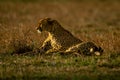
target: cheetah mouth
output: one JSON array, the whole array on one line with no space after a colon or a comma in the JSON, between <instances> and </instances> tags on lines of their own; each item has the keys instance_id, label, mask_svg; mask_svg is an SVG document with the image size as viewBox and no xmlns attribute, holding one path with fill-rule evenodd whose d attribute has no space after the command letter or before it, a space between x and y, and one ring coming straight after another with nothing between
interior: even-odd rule
<instances>
[{"instance_id":1,"label":"cheetah mouth","mask_svg":"<svg viewBox=\"0 0 120 80\"><path fill-rule=\"evenodd\" d=\"M39 30L36 31L39 33L41 33L41 31Z\"/></svg>"},{"instance_id":2,"label":"cheetah mouth","mask_svg":"<svg viewBox=\"0 0 120 80\"><path fill-rule=\"evenodd\" d=\"M42 28L40 27L35 29L38 31L36 32L41 33L42 32Z\"/></svg>"}]
</instances>

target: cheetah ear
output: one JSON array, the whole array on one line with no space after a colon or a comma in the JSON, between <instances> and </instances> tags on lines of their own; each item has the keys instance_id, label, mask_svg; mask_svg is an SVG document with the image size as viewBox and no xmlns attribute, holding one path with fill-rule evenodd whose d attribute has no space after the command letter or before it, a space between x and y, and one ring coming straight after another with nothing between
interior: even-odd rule
<instances>
[{"instance_id":1,"label":"cheetah ear","mask_svg":"<svg viewBox=\"0 0 120 80\"><path fill-rule=\"evenodd\" d=\"M52 25L54 21L55 20L50 19L52 18L47 18L47 20L48 24Z\"/></svg>"}]
</instances>

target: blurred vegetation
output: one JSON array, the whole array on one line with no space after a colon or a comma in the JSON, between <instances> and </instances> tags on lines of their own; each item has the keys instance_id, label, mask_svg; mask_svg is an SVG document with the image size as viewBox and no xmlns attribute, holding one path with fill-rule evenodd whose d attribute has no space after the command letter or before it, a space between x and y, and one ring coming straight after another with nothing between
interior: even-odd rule
<instances>
[{"instance_id":1,"label":"blurred vegetation","mask_svg":"<svg viewBox=\"0 0 120 80\"><path fill-rule=\"evenodd\" d=\"M0 0L0 80L31 80L35 79L36 80L40 79L47 80L49 79L52 80L56 79L61 80L86 80L90 79L95 80L119 80L120 78L119 73L120 75L120 9L120 5L119 0ZM35 28L39 19L43 18L46 17L50 17L54 19L58 20L63 27L71 32L77 37L85 41L92 41L101 46L104 50L104 54L101 56L86 56L62 55L55 53L57 54L51 55L41 55L37 54L33 55L34 53L34 49L36 49L40 47L47 35L46 33L38 34ZM55 3L58 2L65 2L64 4L60 3ZM83 2L85 1L89 1L89 3ZM77 2L75 1L81 1L81 3ZM56 2L54 3L48 3L50 2ZM30 55L23 54L26 53ZM100 2L105 2L103 3Z\"/></svg>"},{"instance_id":2,"label":"blurred vegetation","mask_svg":"<svg viewBox=\"0 0 120 80\"><path fill-rule=\"evenodd\" d=\"M83 2L87 2L85 1L90 2L94 2L92 1L99 2L111 2L112 1L113 2L118 1L119 3L120 0L0 0L0 2L67 2L71 1L76 2L74 1Z\"/></svg>"}]
</instances>

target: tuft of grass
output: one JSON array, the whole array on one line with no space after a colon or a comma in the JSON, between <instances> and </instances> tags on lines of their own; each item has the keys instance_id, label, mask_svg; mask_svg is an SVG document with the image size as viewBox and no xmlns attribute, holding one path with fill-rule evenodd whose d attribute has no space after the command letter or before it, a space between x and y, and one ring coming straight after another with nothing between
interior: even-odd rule
<instances>
[{"instance_id":1,"label":"tuft of grass","mask_svg":"<svg viewBox=\"0 0 120 80\"><path fill-rule=\"evenodd\" d=\"M19 39L18 41L18 39L16 40L17 39L10 41L9 47L12 49L9 49L9 53L14 54L23 54L27 52L33 51L34 47L34 45L32 44L27 44L29 43L25 40L24 39L22 40Z\"/></svg>"}]
</instances>

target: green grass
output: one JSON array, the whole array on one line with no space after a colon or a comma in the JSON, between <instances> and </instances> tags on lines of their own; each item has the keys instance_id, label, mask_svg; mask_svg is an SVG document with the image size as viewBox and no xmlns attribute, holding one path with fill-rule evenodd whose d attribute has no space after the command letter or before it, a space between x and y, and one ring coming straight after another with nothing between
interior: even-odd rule
<instances>
[{"instance_id":1,"label":"green grass","mask_svg":"<svg viewBox=\"0 0 120 80\"><path fill-rule=\"evenodd\" d=\"M28 0L24 0L27 2L22 1L18 0L18 2L16 3L7 0L1 0L0 5L0 80L33 80L33 79L37 80L41 79L46 80L50 79L51 80L86 80L119 80L120 78L119 76L120 72L120 37L120 7L120 3L115 1L111 2L110 2L106 0L104 3L100 1L92 2L85 2L67 1L63 4L62 2L54 2L54 1L50 3L48 2L42 3L34 2L33 4L32 0L31 1L27 3ZM46 17L50 17L59 21L62 26L71 32L77 37L84 41L92 41L101 46L104 50L104 54L101 56L77 56L77 57L73 55L61 55L57 53L53 55L44 55L34 54L34 52L29 52L40 47L47 35L46 33L40 34L39 35L35 29L35 27L39 19L43 18ZM28 54L23 55L19 53L26 53ZM20 54L21 55L16 55L16 53ZM21 2L20 4L19 1Z\"/></svg>"},{"instance_id":2,"label":"green grass","mask_svg":"<svg viewBox=\"0 0 120 80\"><path fill-rule=\"evenodd\" d=\"M85 80L89 79L100 80L104 78L106 80L112 79L116 80L120 78L119 75L120 70L115 69L120 67L120 56L115 59L112 62L110 57L110 60L104 56L98 57L94 56L90 57L91 56L87 57L81 56L77 57L73 56L61 56L57 54L58 55L49 56L41 55L43 56L37 55L33 56L27 55L28 56L13 55L15 56L7 55L1 55L1 57L0 57L2 61L0 63L0 78L3 79L9 79L16 80L26 79L24 80L31 79L50 79L50 80L55 79L64 80L68 79L75 80L77 79L78 80L80 79ZM116 61L117 61L117 63L113 62Z\"/></svg>"}]
</instances>

